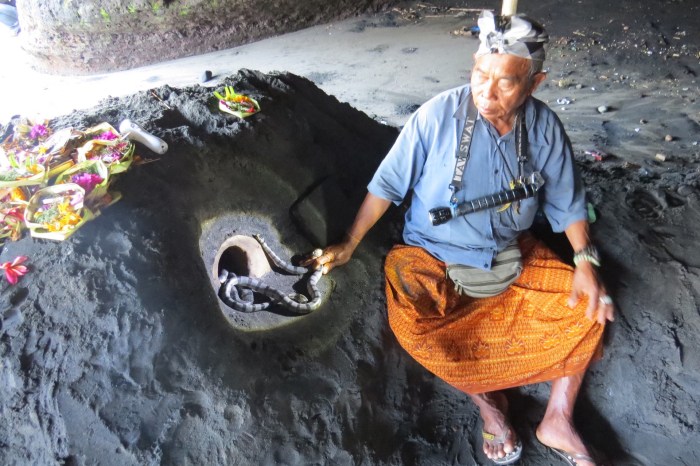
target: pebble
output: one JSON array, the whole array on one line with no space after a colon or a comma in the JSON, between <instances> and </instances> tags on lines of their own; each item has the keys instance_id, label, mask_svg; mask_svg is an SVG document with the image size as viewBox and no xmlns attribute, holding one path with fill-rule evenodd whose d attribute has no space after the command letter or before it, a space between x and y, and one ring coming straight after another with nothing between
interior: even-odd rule
<instances>
[{"instance_id":1,"label":"pebble","mask_svg":"<svg viewBox=\"0 0 700 466\"><path fill-rule=\"evenodd\" d=\"M646 124L648 121L645 119L641 119L640 122L640 124Z\"/></svg>"},{"instance_id":2,"label":"pebble","mask_svg":"<svg viewBox=\"0 0 700 466\"><path fill-rule=\"evenodd\" d=\"M692 186L686 185L682 185L678 188L677 193L682 196L687 196L693 193L694 190Z\"/></svg>"},{"instance_id":3,"label":"pebble","mask_svg":"<svg viewBox=\"0 0 700 466\"><path fill-rule=\"evenodd\" d=\"M213 75L211 71L209 70L207 70L203 72L200 78L200 82L203 83L204 83L212 79Z\"/></svg>"},{"instance_id":4,"label":"pebble","mask_svg":"<svg viewBox=\"0 0 700 466\"><path fill-rule=\"evenodd\" d=\"M576 87L577 90L579 90L583 88L583 85L581 84L577 84Z\"/></svg>"},{"instance_id":5,"label":"pebble","mask_svg":"<svg viewBox=\"0 0 700 466\"><path fill-rule=\"evenodd\" d=\"M655 159L662 162L666 161L668 158L668 156L664 154L660 153L658 153L655 155Z\"/></svg>"},{"instance_id":6,"label":"pebble","mask_svg":"<svg viewBox=\"0 0 700 466\"><path fill-rule=\"evenodd\" d=\"M638 171L638 175L643 179L650 179L654 177L654 173L647 169L643 167L640 167Z\"/></svg>"},{"instance_id":7,"label":"pebble","mask_svg":"<svg viewBox=\"0 0 700 466\"><path fill-rule=\"evenodd\" d=\"M608 106L602 105L597 108L597 111L602 114L607 112L611 109Z\"/></svg>"},{"instance_id":8,"label":"pebble","mask_svg":"<svg viewBox=\"0 0 700 466\"><path fill-rule=\"evenodd\" d=\"M674 140L674 137L671 135L669 135L667 134L664 139L666 142L670 142Z\"/></svg>"}]
</instances>

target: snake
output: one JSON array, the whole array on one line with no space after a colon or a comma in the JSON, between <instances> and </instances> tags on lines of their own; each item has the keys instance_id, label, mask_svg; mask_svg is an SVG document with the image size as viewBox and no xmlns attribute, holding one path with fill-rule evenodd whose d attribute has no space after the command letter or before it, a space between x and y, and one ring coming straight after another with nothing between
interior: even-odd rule
<instances>
[{"instance_id":1,"label":"snake","mask_svg":"<svg viewBox=\"0 0 700 466\"><path fill-rule=\"evenodd\" d=\"M266 310L272 303L278 303L294 313L299 314L307 314L319 308L322 303L323 297L317 285L323 274L321 269L315 270L308 276L307 289L310 297L310 301L304 295L296 294L289 295L268 285L258 278L236 274L227 270L223 269L218 277L221 284L219 295L226 304L239 312L250 313ZM308 273L310 269L292 264L280 258L269 246L261 235L255 233L253 237L258 241L268 258L282 271L295 275L302 275ZM267 297L270 301L254 303L254 291Z\"/></svg>"}]
</instances>

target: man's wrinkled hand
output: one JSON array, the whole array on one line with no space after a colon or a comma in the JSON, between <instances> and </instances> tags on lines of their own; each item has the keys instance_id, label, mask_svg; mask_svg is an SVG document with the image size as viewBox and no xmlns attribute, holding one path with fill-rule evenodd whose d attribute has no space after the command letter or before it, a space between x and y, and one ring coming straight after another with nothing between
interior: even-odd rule
<instances>
[{"instance_id":1,"label":"man's wrinkled hand","mask_svg":"<svg viewBox=\"0 0 700 466\"><path fill-rule=\"evenodd\" d=\"M356 246L350 242L344 242L328 246L320 251L320 254L314 257L313 255L302 261L300 264L305 267L310 267L315 270L322 269L324 275L334 268L346 264L351 258Z\"/></svg>"},{"instance_id":2,"label":"man's wrinkled hand","mask_svg":"<svg viewBox=\"0 0 700 466\"><path fill-rule=\"evenodd\" d=\"M592 320L597 320L601 325L607 321L614 321L614 305L604 286L600 280L594 267L590 262L582 262L576 267L574 275L571 294L568 301L568 305L573 308L585 294L588 298L588 305L586 311L586 316Z\"/></svg>"}]
</instances>

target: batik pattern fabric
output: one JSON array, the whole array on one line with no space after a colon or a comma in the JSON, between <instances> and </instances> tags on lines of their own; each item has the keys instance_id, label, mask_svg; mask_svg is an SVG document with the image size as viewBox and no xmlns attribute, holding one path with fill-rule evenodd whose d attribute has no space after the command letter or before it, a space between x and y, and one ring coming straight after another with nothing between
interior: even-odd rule
<instances>
[{"instance_id":1,"label":"batik pattern fabric","mask_svg":"<svg viewBox=\"0 0 700 466\"><path fill-rule=\"evenodd\" d=\"M387 256L385 264L387 301L389 324L402 347L425 368L457 389L470 394L487 392L551 380L583 372L594 361L602 357L602 338L605 325L586 318L587 299L583 297L573 309L566 305L571 291L573 268L563 262L542 243L531 236L525 234L519 241L523 256L524 270L518 280L500 295L488 298L472 298L457 294L446 275L446 265L420 247L401 245L395 246Z\"/></svg>"}]
</instances>

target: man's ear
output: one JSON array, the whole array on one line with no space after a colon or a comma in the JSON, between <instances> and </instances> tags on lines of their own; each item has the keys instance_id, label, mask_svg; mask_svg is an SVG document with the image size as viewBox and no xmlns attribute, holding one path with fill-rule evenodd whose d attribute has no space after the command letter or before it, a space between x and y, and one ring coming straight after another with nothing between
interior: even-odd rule
<instances>
[{"instance_id":1,"label":"man's ear","mask_svg":"<svg viewBox=\"0 0 700 466\"><path fill-rule=\"evenodd\" d=\"M530 90L530 94L534 93L541 83L546 79L547 75L547 73L542 71L535 74L532 79L532 85Z\"/></svg>"}]
</instances>

